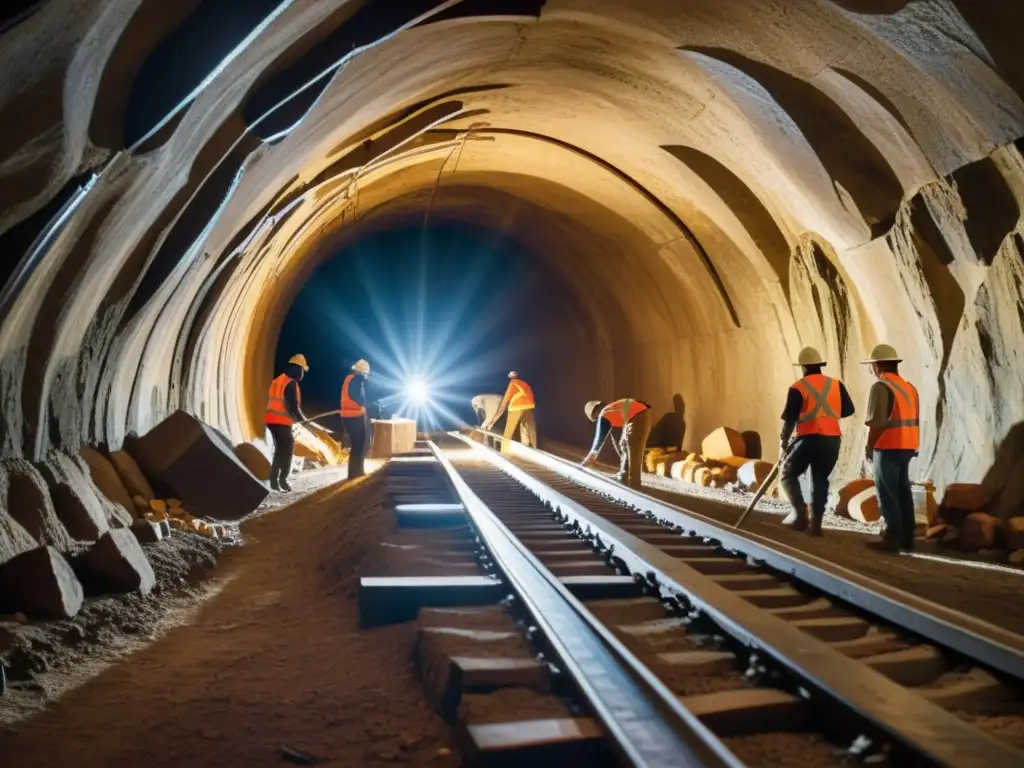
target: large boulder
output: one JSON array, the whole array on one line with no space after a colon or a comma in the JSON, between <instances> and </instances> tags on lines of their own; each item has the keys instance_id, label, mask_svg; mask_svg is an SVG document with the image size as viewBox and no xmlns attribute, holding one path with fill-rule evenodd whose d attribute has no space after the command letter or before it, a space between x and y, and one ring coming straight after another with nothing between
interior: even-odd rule
<instances>
[{"instance_id":1,"label":"large boulder","mask_svg":"<svg viewBox=\"0 0 1024 768\"><path fill-rule=\"evenodd\" d=\"M188 413L178 410L144 436L134 441L129 449L145 475L181 500L194 516L218 519L238 519L255 510L269 494L269 490L234 454L233 446L225 442L223 437Z\"/></svg>"},{"instance_id":2,"label":"large boulder","mask_svg":"<svg viewBox=\"0 0 1024 768\"><path fill-rule=\"evenodd\" d=\"M985 507L987 499L987 494L981 484L961 483L957 483L947 486L937 514L946 523L958 525L970 514Z\"/></svg>"},{"instance_id":3,"label":"large boulder","mask_svg":"<svg viewBox=\"0 0 1024 768\"><path fill-rule=\"evenodd\" d=\"M729 457L746 457L747 451L747 444L742 434L734 429L724 426L715 430L705 437L701 446L701 453L705 458L719 460Z\"/></svg>"},{"instance_id":4,"label":"large boulder","mask_svg":"<svg viewBox=\"0 0 1024 768\"><path fill-rule=\"evenodd\" d=\"M737 479L740 485L749 490L757 490L762 485L769 475L774 467L774 464L768 462L757 460L753 460L742 464L737 471Z\"/></svg>"},{"instance_id":5,"label":"large boulder","mask_svg":"<svg viewBox=\"0 0 1024 768\"><path fill-rule=\"evenodd\" d=\"M147 595L155 585L156 580L154 572L134 533L130 530L110 530L85 552L74 559L73 566L88 594L140 592Z\"/></svg>"},{"instance_id":6,"label":"large boulder","mask_svg":"<svg viewBox=\"0 0 1024 768\"><path fill-rule=\"evenodd\" d=\"M869 487L865 488L851 497L848 506L849 517L864 523L875 523L881 518L879 505L874 484Z\"/></svg>"},{"instance_id":7,"label":"large boulder","mask_svg":"<svg viewBox=\"0 0 1024 768\"><path fill-rule=\"evenodd\" d=\"M266 482L270 477L271 463L263 453L254 445L248 442L244 442L234 446L234 454L251 473L260 480Z\"/></svg>"},{"instance_id":8,"label":"large boulder","mask_svg":"<svg viewBox=\"0 0 1024 768\"><path fill-rule=\"evenodd\" d=\"M850 517L849 506L852 499L858 494L868 489L874 488L874 480L869 478L861 478L851 481L838 490L837 497L837 501L835 510L835 514L840 517Z\"/></svg>"},{"instance_id":9,"label":"large boulder","mask_svg":"<svg viewBox=\"0 0 1024 768\"><path fill-rule=\"evenodd\" d=\"M82 446L78 454L87 466L93 482L102 494L110 501L119 505L129 512L133 510L132 496L122 482L113 464L105 456L88 446Z\"/></svg>"},{"instance_id":10,"label":"large boulder","mask_svg":"<svg viewBox=\"0 0 1024 768\"><path fill-rule=\"evenodd\" d=\"M156 493L136 462L126 450L113 452L110 456L110 460L126 489L133 496L138 496L148 501L156 497Z\"/></svg>"},{"instance_id":11,"label":"large boulder","mask_svg":"<svg viewBox=\"0 0 1024 768\"><path fill-rule=\"evenodd\" d=\"M91 483L71 457L53 450L38 467L47 483L52 501L58 517L73 538L82 541L95 541L110 528L105 509Z\"/></svg>"},{"instance_id":12,"label":"large boulder","mask_svg":"<svg viewBox=\"0 0 1024 768\"><path fill-rule=\"evenodd\" d=\"M15 519L11 517L0 502L0 565L23 553L35 548L37 544L31 536Z\"/></svg>"},{"instance_id":13,"label":"large boulder","mask_svg":"<svg viewBox=\"0 0 1024 768\"><path fill-rule=\"evenodd\" d=\"M959 548L965 551L974 551L993 548L997 546L1000 529L1000 520L994 516L983 512L973 512L965 517L958 527L958 535L956 541Z\"/></svg>"},{"instance_id":14,"label":"large boulder","mask_svg":"<svg viewBox=\"0 0 1024 768\"><path fill-rule=\"evenodd\" d=\"M32 618L45 619L69 618L75 616L81 608L84 596L81 584L70 566L61 554L51 547L43 546L24 552L0 567L0 612L21 612Z\"/></svg>"},{"instance_id":15,"label":"large boulder","mask_svg":"<svg viewBox=\"0 0 1024 768\"><path fill-rule=\"evenodd\" d=\"M27 461L16 459L4 460L0 475L0 503L5 504L8 512L33 538L37 545L50 545L61 551L68 551L74 540L58 517L52 501L46 480L36 467Z\"/></svg>"}]
</instances>

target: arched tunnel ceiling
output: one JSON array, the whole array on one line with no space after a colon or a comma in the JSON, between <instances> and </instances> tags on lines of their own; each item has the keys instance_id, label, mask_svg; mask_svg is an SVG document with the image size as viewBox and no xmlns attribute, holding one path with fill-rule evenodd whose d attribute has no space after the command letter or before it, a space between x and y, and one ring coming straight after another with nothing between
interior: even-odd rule
<instances>
[{"instance_id":1,"label":"arched tunnel ceiling","mask_svg":"<svg viewBox=\"0 0 1024 768\"><path fill-rule=\"evenodd\" d=\"M691 440L721 423L771 434L799 345L820 344L860 398L870 384L856 361L876 339L897 344L934 417L926 428L922 463L938 482L983 474L1009 430L1024 418L1024 388L1016 371L1024 348L1021 201L1024 197L1024 71L1011 34L1024 20L1017 4L973 1L698 0L682 5L664 0L409 0L287 0L224 35L221 64L170 69L162 63L216 40L209 1L169 4L156 0L48 0L11 15L0 39L0 208L3 452L22 456L90 440L116 444L183 406L240 440L256 436L276 338L289 304L319 261L368 232L419 217L471 222L508 232L568 287L579 322L563 332L573 370L549 378L559 398L630 393L666 408L675 392L685 396ZM859 446L848 440L843 471L856 471Z\"/></svg>"}]
</instances>

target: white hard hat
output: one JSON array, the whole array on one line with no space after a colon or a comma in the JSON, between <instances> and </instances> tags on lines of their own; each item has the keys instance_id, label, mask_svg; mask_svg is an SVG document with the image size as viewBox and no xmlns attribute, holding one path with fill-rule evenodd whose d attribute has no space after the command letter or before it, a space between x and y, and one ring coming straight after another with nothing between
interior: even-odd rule
<instances>
[{"instance_id":1,"label":"white hard hat","mask_svg":"<svg viewBox=\"0 0 1024 768\"><path fill-rule=\"evenodd\" d=\"M796 365L800 366L825 365L826 362L820 352L815 347L807 346L800 351Z\"/></svg>"},{"instance_id":2,"label":"white hard hat","mask_svg":"<svg viewBox=\"0 0 1024 768\"><path fill-rule=\"evenodd\" d=\"M292 364L298 365L304 372L308 372L309 368L306 358L303 354L298 354L291 357L288 362Z\"/></svg>"},{"instance_id":3,"label":"white hard hat","mask_svg":"<svg viewBox=\"0 0 1024 768\"><path fill-rule=\"evenodd\" d=\"M519 374L515 371L513 370L508 373L508 378L510 379L514 379L519 377Z\"/></svg>"},{"instance_id":4,"label":"white hard hat","mask_svg":"<svg viewBox=\"0 0 1024 768\"><path fill-rule=\"evenodd\" d=\"M902 362L901 358L893 347L887 344L878 344L873 349L870 356L862 361L863 365L877 362Z\"/></svg>"},{"instance_id":5,"label":"white hard hat","mask_svg":"<svg viewBox=\"0 0 1024 768\"><path fill-rule=\"evenodd\" d=\"M370 371L370 364L364 359L359 359L351 368L352 371L363 375L369 375Z\"/></svg>"},{"instance_id":6,"label":"white hard hat","mask_svg":"<svg viewBox=\"0 0 1024 768\"><path fill-rule=\"evenodd\" d=\"M589 401L585 406L585 413L588 419L592 421L596 420L602 404L601 401L596 400L594 401Z\"/></svg>"}]
</instances>

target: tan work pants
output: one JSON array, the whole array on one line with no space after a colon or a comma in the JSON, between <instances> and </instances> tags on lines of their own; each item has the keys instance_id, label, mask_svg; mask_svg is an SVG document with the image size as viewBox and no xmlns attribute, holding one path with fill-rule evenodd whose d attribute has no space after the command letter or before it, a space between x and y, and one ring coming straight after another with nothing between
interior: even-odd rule
<instances>
[{"instance_id":1,"label":"tan work pants","mask_svg":"<svg viewBox=\"0 0 1024 768\"><path fill-rule=\"evenodd\" d=\"M642 488L642 473L645 449L652 427L652 409L648 409L638 414L635 418L623 427L619 445L620 461L620 470L617 476L618 481L623 483L630 488L638 490Z\"/></svg>"},{"instance_id":2,"label":"tan work pants","mask_svg":"<svg viewBox=\"0 0 1024 768\"><path fill-rule=\"evenodd\" d=\"M506 439L502 442L501 453L509 453L509 440L517 439L526 446L536 448L536 428L534 408L507 412L505 428L503 435Z\"/></svg>"}]
</instances>

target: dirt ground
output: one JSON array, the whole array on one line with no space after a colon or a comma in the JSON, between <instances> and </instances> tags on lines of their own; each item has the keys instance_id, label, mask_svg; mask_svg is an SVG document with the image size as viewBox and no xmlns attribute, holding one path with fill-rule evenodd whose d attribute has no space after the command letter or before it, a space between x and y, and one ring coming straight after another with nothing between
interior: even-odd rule
<instances>
[{"instance_id":1,"label":"dirt ground","mask_svg":"<svg viewBox=\"0 0 1024 768\"><path fill-rule=\"evenodd\" d=\"M272 505L279 506L307 494L298 504L250 520L242 527L246 546L225 551L205 593L184 596L154 640L80 684L39 714L0 727L0 754L5 768L36 766L145 766L149 768L284 765L283 746L344 766L410 765L453 766L447 727L428 709L412 668L413 626L405 625L360 632L355 594L357 581L390 526L389 516L381 513L379 479L372 476L354 485L315 490L326 478L296 478L292 498L276 497Z\"/></svg>"},{"instance_id":2,"label":"dirt ground","mask_svg":"<svg viewBox=\"0 0 1024 768\"><path fill-rule=\"evenodd\" d=\"M876 531L875 527L826 515L824 537L819 539L787 529L781 522L791 508L783 502L769 499L760 502L745 524L744 530L805 551L889 585L981 619L1019 634L1024 634L1024 611L1020 611L1021 591L1024 587L1024 570L1007 567L997 567L941 550L930 542L919 541L916 555L888 555L865 549L864 544ZM644 492L666 502L728 524L734 524L753 495L721 489L700 488L691 484L644 473ZM545 449L574 460L582 457L583 452L568 446L550 443Z\"/></svg>"}]
</instances>

